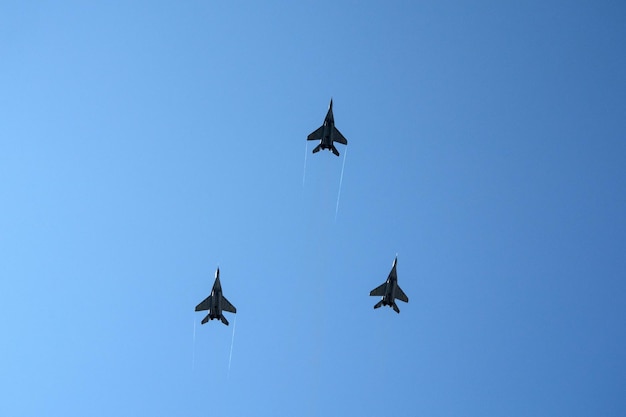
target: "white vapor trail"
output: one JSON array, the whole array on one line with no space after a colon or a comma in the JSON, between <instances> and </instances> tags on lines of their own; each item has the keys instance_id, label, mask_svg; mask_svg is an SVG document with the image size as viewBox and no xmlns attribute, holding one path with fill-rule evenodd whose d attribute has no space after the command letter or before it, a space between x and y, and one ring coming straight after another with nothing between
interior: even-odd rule
<instances>
[{"instance_id":1,"label":"white vapor trail","mask_svg":"<svg viewBox=\"0 0 626 417\"><path fill-rule=\"evenodd\" d=\"M233 348L234 342L235 333L237 317L235 315L235 318L233 326L233 331L232 335L230 352L229 356L228 371L227 379L229 378L231 365Z\"/></svg>"},{"instance_id":2,"label":"white vapor trail","mask_svg":"<svg viewBox=\"0 0 626 417\"><path fill-rule=\"evenodd\" d=\"M339 202L340 198L342 183L345 165L346 158L347 154L347 147L344 149L346 149L344 153L344 157L340 179L338 195L336 206L335 221L336 223L337 218Z\"/></svg>"},{"instance_id":3,"label":"white vapor trail","mask_svg":"<svg viewBox=\"0 0 626 417\"><path fill-rule=\"evenodd\" d=\"M193 324L193 341L192 360L192 371L194 370L195 364L195 347L196 329L196 321L194 317Z\"/></svg>"},{"instance_id":4,"label":"white vapor trail","mask_svg":"<svg viewBox=\"0 0 626 417\"><path fill-rule=\"evenodd\" d=\"M304 161L303 178L303 186L304 188L305 180L306 166L308 150L308 142L305 141L305 148Z\"/></svg>"}]
</instances>

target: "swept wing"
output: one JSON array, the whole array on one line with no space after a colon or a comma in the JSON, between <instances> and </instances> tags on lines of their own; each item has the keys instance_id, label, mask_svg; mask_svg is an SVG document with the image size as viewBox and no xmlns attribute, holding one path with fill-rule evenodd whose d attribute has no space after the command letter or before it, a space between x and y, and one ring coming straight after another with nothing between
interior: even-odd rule
<instances>
[{"instance_id":1,"label":"swept wing","mask_svg":"<svg viewBox=\"0 0 626 417\"><path fill-rule=\"evenodd\" d=\"M395 298L396 298L406 303L410 302L409 301L408 298L401 288L398 286L396 287L396 291Z\"/></svg>"},{"instance_id":2,"label":"swept wing","mask_svg":"<svg viewBox=\"0 0 626 417\"><path fill-rule=\"evenodd\" d=\"M370 292L370 296L383 296L385 295L386 285L388 284L384 283Z\"/></svg>"},{"instance_id":3,"label":"swept wing","mask_svg":"<svg viewBox=\"0 0 626 417\"><path fill-rule=\"evenodd\" d=\"M222 303L222 310L225 311L233 313L236 313L236 309L223 295L221 299Z\"/></svg>"},{"instance_id":4,"label":"swept wing","mask_svg":"<svg viewBox=\"0 0 626 417\"><path fill-rule=\"evenodd\" d=\"M199 304L196 306L195 311L198 311L209 310L212 300L212 295L209 295L208 297Z\"/></svg>"},{"instance_id":5,"label":"swept wing","mask_svg":"<svg viewBox=\"0 0 626 417\"><path fill-rule=\"evenodd\" d=\"M317 140L321 139L323 134L324 127L322 124L322 126L310 134L307 138L307 140Z\"/></svg>"},{"instance_id":6,"label":"swept wing","mask_svg":"<svg viewBox=\"0 0 626 417\"><path fill-rule=\"evenodd\" d=\"M347 145L347 140L336 127L333 126L333 140L344 145Z\"/></svg>"}]
</instances>

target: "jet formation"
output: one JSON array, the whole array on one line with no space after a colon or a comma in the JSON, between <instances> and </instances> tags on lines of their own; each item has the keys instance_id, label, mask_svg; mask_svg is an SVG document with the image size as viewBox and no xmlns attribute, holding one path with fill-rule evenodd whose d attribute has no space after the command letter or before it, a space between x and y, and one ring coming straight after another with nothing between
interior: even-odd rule
<instances>
[{"instance_id":1,"label":"jet formation","mask_svg":"<svg viewBox=\"0 0 626 417\"><path fill-rule=\"evenodd\" d=\"M215 281L210 295L204 300L196 306L195 311L209 311L208 315L200 322L205 325L209 320L218 319L224 324L228 326L230 324L223 314L224 311L236 313L236 309L223 295L219 276L220 272L218 267L215 274ZM337 156L341 155L334 145L335 142L347 145L347 140L335 126L334 121L333 108L333 102L331 97L328 111L324 120L323 125L307 136L307 140L320 140L319 145L314 148L312 153L316 153L324 149L329 149ZM401 313L395 301L397 299L402 301L408 303L408 297L398 285L397 280L397 255L396 255L390 272L386 281L382 284L370 292L370 296L377 296L382 297L380 301L374 305L374 310L382 306L389 306L397 313Z\"/></svg>"}]
</instances>

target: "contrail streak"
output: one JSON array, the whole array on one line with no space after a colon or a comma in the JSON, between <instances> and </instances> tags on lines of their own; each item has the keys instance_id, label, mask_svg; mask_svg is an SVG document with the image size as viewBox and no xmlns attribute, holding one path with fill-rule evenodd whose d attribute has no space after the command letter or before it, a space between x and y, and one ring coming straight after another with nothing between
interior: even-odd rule
<instances>
[{"instance_id":1,"label":"contrail streak","mask_svg":"<svg viewBox=\"0 0 626 417\"><path fill-rule=\"evenodd\" d=\"M337 218L339 202L340 198L342 183L345 165L346 158L347 154L347 146L346 149L344 153L344 157L340 179L338 195L336 206L335 221L336 223Z\"/></svg>"},{"instance_id":2,"label":"contrail streak","mask_svg":"<svg viewBox=\"0 0 626 417\"><path fill-rule=\"evenodd\" d=\"M304 161L303 178L303 186L304 188L305 180L306 166L308 150L308 142L305 141L305 150Z\"/></svg>"},{"instance_id":3,"label":"contrail streak","mask_svg":"<svg viewBox=\"0 0 626 417\"><path fill-rule=\"evenodd\" d=\"M232 335L230 352L229 357L228 369L228 373L227 378L229 378L231 365L233 348L234 342L235 333L236 325L236 321L237 319L235 315L235 318L233 326L233 331Z\"/></svg>"},{"instance_id":4,"label":"contrail streak","mask_svg":"<svg viewBox=\"0 0 626 417\"><path fill-rule=\"evenodd\" d=\"M192 371L194 370L195 364L195 346L196 328L196 321L194 318L193 323L193 341L192 360Z\"/></svg>"}]
</instances>

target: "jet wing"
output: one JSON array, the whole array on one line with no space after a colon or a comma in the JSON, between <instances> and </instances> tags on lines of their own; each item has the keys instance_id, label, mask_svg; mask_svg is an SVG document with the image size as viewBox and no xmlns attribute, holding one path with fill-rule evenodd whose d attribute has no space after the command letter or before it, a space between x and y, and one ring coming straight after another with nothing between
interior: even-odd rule
<instances>
[{"instance_id":1,"label":"jet wing","mask_svg":"<svg viewBox=\"0 0 626 417\"><path fill-rule=\"evenodd\" d=\"M384 296L385 294L386 287L387 283L386 282L382 284L381 285L370 292L370 296Z\"/></svg>"},{"instance_id":2,"label":"jet wing","mask_svg":"<svg viewBox=\"0 0 626 417\"><path fill-rule=\"evenodd\" d=\"M233 313L236 313L236 309L223 295L222 298L222 310L225 311Z\"/></svg>"},{"instance_id":3,"label":"jet wing","mask_svg":"<svg viewBox=\"0 0 626 417\"><path fill-rule=\"evenodd\" d=\"M310 134L307 138L307 140L319 140L321 139L323 134L324 127L322 124L322 126Z\"/></svg>"},{"instance_id":4,"label":"jet wing","mask_svg":"<svg viewBox=\"0 0 626 417\"><path fill-rule=\"evenodd\" d=\"M210 294L208 297L199 304L196 306L195 311L198 311L209 310L212 301L212 297Z\"/></svg>"},{"instance_id":5,"label":"jet wing","mask_svg":"<svg viewBox=\"0 0 626 417\"><path fill-rule=\"evenodd\" d=\"M336 127L333 126L333 140L344 145L348 145L347 140Z\"/></svg>"},{"instance_id":6,"label":"jet wing","mask_svg":"<svg viewBox=\"0 0 626 417\"><path fill-rule=\"evenodd\" d=\"M407 303L409 302L408 298L401 288L398 286L397 285L396 290L395 298Z\"/></svg>"}]
</instances>

